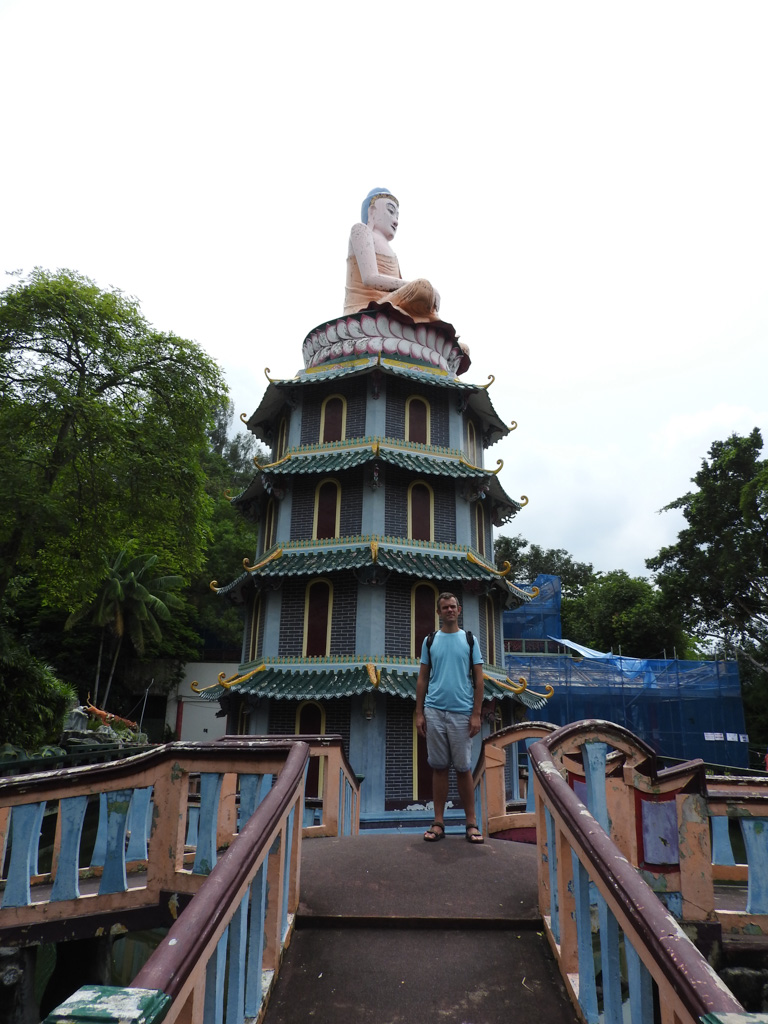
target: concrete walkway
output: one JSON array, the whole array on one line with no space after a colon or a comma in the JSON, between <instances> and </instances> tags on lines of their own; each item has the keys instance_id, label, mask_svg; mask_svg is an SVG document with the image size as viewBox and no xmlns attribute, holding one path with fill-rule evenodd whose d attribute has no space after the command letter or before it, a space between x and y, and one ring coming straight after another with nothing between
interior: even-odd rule
<instances>
[{"instance_id":1,"label":"concrete walkway","mask_svg":"<svg viewBox=\"0 0 768 1024\"><path fill-rule=\"evenodd\" d=\"M472 846L455 834L436 844L426 844L419 835L359 836L302 843L301 901L295 929L264 1024L294 1024L299 1021L334 1024L415 1024L432 1020L445 1024L503 1024L546 1020L548 1024L574 1024L575 1018L541 929L537 906L536 847L487 839L483 846Z\"/></svg>"}]
</instances>

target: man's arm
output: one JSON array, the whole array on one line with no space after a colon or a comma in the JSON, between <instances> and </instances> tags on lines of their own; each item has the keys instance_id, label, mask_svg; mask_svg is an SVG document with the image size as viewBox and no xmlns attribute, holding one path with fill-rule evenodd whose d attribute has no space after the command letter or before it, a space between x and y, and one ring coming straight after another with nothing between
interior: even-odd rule
<instances>
[{"instance_id":1,"label":"man's arm","mask_svg":"<svg viewBox=\"0 0 768 1024\"><path fill-rule=\"evenodd\" d=\"M483 663L475 663L473 666L473 685L474 689L473 708L470 719L470 727L469 734L472 738L479 733L481 729L481 711L484 694L483 667Z\"/></svg>"},{"instance_id":2,"label":"man's arm","mask_svg":"<svg viewBox=\"0 0 768 1024\"><path fill-rule=\"evenodd\" d=\"M426 736L426 726L424 712L424 704L428 687L430 673L430 669L429 665L422 663L420 666L417 680L416 697L416 711L415 715L417 731L422 736Z\"/></svg>"}]
</instances>

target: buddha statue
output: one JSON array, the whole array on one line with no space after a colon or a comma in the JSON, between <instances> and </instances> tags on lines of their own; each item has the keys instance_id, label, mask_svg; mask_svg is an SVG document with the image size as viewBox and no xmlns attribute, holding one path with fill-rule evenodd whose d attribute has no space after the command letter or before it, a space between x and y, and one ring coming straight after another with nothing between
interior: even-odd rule
<instances>
[{"instance_id":1,"label":"buddha statue","mask_svg":"<svg viewBox=\"0 0 768 1024\"><path fill-rule=\"evenodd\" d=\"M399 202L387 189L377 188L370 191L362 203L361 222L352 226L349 240L344 315L366 309L371 302L388 302L417 322L439 321L440 297L429 281L420 278L409 282L403 280L396 255L390 246L397 230L399 215Z\"/></svg>"}]
</instances>

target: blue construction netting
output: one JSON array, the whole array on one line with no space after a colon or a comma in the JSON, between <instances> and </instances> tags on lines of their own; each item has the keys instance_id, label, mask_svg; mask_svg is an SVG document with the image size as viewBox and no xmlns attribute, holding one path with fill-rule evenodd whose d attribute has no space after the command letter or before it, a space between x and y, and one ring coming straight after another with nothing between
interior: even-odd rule
<instances>
[{"instance_id":1,"label":"blue construction netting","mask_svg":"<svg viewBox=\"0 0 768 1024\"><path fill-rule=\"evenodd\" d=\"M504 613L505 643L519 638L518 625L530 631L537 621L551 624L555 605L558 617L557 628L538 633L537 639L556 638L579 653L575 657L564 653L536 656L505 652L505 665L509 678L525 677L531 690L542 693L549 684L555 691L541 717L558 725L590 718L604 719L621 724L648 743L659 755L686 760L699 757L712 764L749 768L749 754L737 662L730 661L693 661L626 658L590 651L562 639L559 621L560 590L558 577L539 577L535 585L540 586L543 609L536 613L537 598L522 609ZM535 639L531 631L522 638ZM550 580L557 580L557 586L549 587Z\"/></svg>"},{"instance_id":2,"label":"blue construction netting","mask_svg":"<svg viewBox=\"0 0 768 1024\"><path fill-rule=\"evenodd\" d=\"M504 636L519 639L540 639L548 636L560 638L561 634L560 610L561 606L561 582L559 576L539 575L532 585L539 589L539 595L530 602L515 609L504 611ZM530 589L530 585L525 585L526 590Z\"/></svg>"}]
</instances>

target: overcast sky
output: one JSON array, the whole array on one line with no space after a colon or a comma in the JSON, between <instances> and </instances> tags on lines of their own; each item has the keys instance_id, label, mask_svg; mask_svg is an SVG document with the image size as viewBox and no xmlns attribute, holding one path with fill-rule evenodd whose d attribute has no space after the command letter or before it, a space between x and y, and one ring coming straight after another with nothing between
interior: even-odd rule
<instances>
[{"instance_id":1,"label":"overcast sky","mask_svg":"<svg viewBox=\"0 0 768 1024\"><path fill-rule=\"evenodd\" d=\"M684 492L712 442L759 426L768 437L768 3L511 1L502 5L449 2L327 3L0 0L1 194L0 270L68 267L138 297L151 323L201 343L223 365L238 414L254 411L270 376L291 377L301 366L301 341L314 326L342 312L347 237L363 197L375 185L394 191L402 207L395 247L405 277L427 276L442 295L442 313L470 346L473 365L463 379L482 385L494 374L490 396L499 415L519 428L485 454L489 464L504 459L500 480L510 497L529 496L529 505L503 531L566 550L602 571L619 568L645 576L644 560L675 539L682 520L658 509Z\"/></svg>"}]
</instances>

